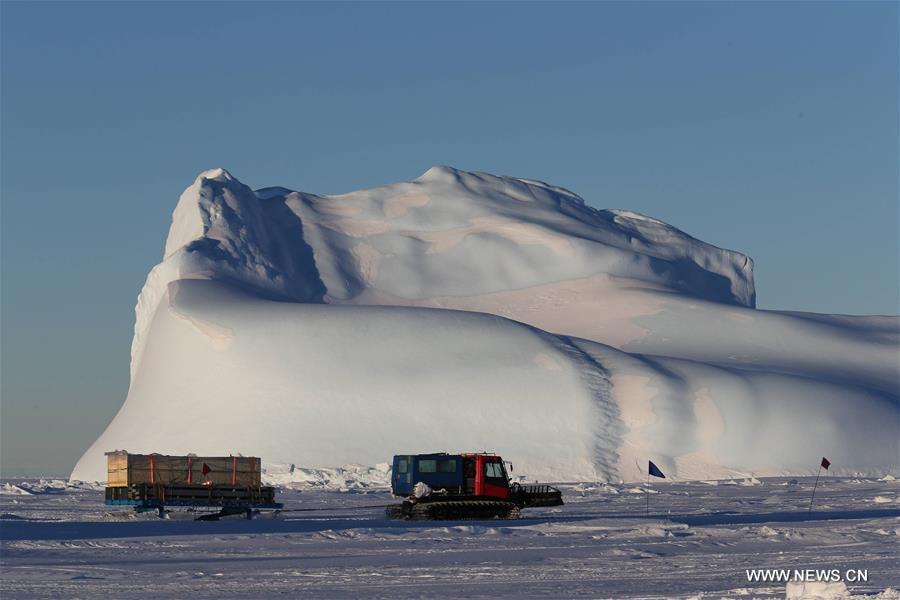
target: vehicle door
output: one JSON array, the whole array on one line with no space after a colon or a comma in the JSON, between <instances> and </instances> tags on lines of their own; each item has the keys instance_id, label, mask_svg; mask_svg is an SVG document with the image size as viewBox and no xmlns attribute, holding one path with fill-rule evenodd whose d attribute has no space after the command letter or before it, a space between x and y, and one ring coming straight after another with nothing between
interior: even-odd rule
<instances>
[{"instance_id":1,"label":"vehicle door","mask_svg":"<svg viewBox=\"0 0 900 600\"><path fill-rule=\"evenodd\" d=\"M479 472L482 477L482 483L479 495L495 498L502 498L504 499L509 497L509 483L503 467L502 460L498 457L484 457Z\"/></svg>"},{"instance_id":2,"label":"vehicle door","mask_svg":"<svg viewBox=\"0 0 900 600\"><path fill-rule=\"evenodd\" d=\"M394 460L392 476L392 489L395 494L407 494L411 492L412 488L411 472L412 466L412 456L395 456Z\"/></svg>"}]
</instances>

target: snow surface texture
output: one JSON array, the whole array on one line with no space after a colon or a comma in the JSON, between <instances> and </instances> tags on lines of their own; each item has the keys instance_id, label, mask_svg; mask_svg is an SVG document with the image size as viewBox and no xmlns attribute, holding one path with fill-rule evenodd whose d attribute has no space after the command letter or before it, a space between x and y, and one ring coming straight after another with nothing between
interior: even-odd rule
<instances>
[{"instance_id":1,"label":"snow surface texture","mask_svg":"<svg viewBox=\"0 0 900 600\"><path fill-rule=\"evenodd\" d=\"M707 485L701 482L653 482L648 516L643 484L563 485L566 506L525 509L521 520L433 522L386 521L383 505L397 503L384 488L341 493L310 482L305 487L277 492L286 509L279 514L269 510L249 521L239 516L216 522L194 522L197 512L176 510L159 520L154 513L135 514L129 507L102 506L103 491L68 487L61 493L0 496L0 597L19 600L34 598L191 598L608 598L737 600L832 597L900 600L900 571L896 568L900 535L900 484L870 480L825 478L819 481L813 511L808 512L814 477L790 483L785 479L741 480L745 485ZM867 570L867 580L832 583L750 582L747 569L780 569ZM37 489L41 483L16 481L8 484ZM892 503L876 503L878 497L890 497Z\"/></svg>"},{"instance_id":2,"label":"snow surface texture","mask_svg":"<svg viewBox=\"0 0 900 600\"><path fill-rule=\"evenodd\" d=\"M258 455L266 461L312 468L384 463L395 453L492 450L515 462L518 472L542 480L611 481L643 479L649 457L671 477L705 479L750 475L810 474L825 454L837 475L900 473L900 320L896 317L856 317L756 310L751 259L739 253L711 246L657 220L627 211L593 209L574 193L541 182L435 167L414 181L335 196L322 196L273 187L254 191L220 168L205 172L180 196L161 263L152 269L137 302L129 395L119 414L76 465L72 480L103 480L106 450L143 452Z\"/></svg>"}]
</instances>

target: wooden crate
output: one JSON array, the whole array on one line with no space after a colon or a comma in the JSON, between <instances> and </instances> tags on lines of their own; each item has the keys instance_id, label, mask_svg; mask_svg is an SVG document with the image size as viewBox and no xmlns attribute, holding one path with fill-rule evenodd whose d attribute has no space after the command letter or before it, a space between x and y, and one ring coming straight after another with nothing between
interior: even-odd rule
<instances>
[{"instance_id":1,"label":"wooden crate","mask_svg":"<svg viewBox=\"0 0 900 600\"><path fill-rule=\"evenodd\" d=\"M158 484L167 485L184 484L226 486L260 486L261 464L260 458L236 456L223 457L173 456L157 454L131 454L124 451L106 452L108 463L107 487L121 487L139 484Z\"/></svg>"}]
</instances>

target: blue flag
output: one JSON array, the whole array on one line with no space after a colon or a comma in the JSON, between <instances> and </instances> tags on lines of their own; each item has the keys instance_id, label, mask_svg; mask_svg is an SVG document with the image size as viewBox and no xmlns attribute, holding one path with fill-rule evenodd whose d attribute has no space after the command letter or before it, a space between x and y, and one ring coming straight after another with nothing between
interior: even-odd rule
<instances>
[{"instance_id":1,"label":"blue flag","mask_svg":"<svg viewBox=\"0 0 900 600\"><path fill-rule=\"evenodd\" d=\"M651 461L649 461L649 475L660 478L665 478L665 476L659 468Z\"/></svg>"}]
</instances>

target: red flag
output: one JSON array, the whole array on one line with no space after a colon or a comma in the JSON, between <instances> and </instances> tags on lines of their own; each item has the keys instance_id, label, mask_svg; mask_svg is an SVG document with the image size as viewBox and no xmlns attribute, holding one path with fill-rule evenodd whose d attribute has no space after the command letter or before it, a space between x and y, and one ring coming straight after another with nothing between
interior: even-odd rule
<instances>
[{"instance_id":1,"label":"red flag","mask_svg":"<svg viewBox=\"0 0 900 600\"><path fill-rule=\"evenodd\" d=\"M822 467L827 470L828 470L831 463L830 462L827 458L823 457L821 463L821 467Z\"/></svg>"},{"instance_id":2,"label":"red flag","mask_svg":"<svg viewBox=\"0 0 900 600\"><path fill-rule=\"evenodd\" d=\"M203 463L202 468L202 473L205 477L211 470L210 467L205 463Z\"/></svg>"}]
</instances>

